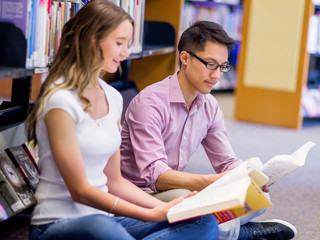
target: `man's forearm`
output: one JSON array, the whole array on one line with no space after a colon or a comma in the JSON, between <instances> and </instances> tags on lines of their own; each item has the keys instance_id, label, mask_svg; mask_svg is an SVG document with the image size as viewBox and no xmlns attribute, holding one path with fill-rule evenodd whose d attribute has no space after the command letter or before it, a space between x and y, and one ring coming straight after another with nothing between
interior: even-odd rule
<instances>
[{"instance_id":1,"label":"man's forearm","mask_svg":"<svg viewBox=\"0 0 320 240\"><path fill-rule=\"evenodd\" d=\"M187 189L191 191L195 191L193 190L199 191L201 190L213 182L213 181L212 175L216 175L215 181L218 177L219 176L215 174L209 175L204 175L194 174L183 172L173 170L169 170L159 176L156 182L156 187L158 191L162 191L174 189Z\"/></svg>"}]
</instances>

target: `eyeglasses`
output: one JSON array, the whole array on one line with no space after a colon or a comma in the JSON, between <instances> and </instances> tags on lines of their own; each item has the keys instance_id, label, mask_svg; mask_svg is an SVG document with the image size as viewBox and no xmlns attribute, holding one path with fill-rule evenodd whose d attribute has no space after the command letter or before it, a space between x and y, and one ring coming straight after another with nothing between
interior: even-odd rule
<instances>
[{"instance_id":1,"label":"eyeglasses","mask_svg":"<svg viewBox=\"0 0 320 240\"><path fill-rule=\"evenodd\" d=\"M218 63L214 62L207 62L202 59L192 52L191 51L187 51L190 55L195 57L197 59L202 63L204 64L207 69L211 70L215 70L219 68L220 68L220 71L225 73L230 71L231 67L229 64L225 64L219 65Z\"/></svg>"}]
</instances>

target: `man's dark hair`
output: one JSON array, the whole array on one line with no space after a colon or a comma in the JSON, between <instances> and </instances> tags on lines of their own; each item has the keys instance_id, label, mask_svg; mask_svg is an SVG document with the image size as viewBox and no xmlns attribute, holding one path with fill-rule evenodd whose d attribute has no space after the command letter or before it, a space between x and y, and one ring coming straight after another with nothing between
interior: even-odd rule
<instances>
[{"instance_id":1,"label":"man's dark hair","mask_svg":"<svg viewBox=\"0 0 320 240\"><path fill-rule=\"evenodd\" d=\"M234 46L237 44L235 40L230 37L220 25L214 22L206 21L197 21L184 31L181 36L179 41L178 48L179 54L183 51L190 51L194 52L199 51L203 51L207 42L219 43L227 46L229 55Z\"/></svg>"}]
</instances>

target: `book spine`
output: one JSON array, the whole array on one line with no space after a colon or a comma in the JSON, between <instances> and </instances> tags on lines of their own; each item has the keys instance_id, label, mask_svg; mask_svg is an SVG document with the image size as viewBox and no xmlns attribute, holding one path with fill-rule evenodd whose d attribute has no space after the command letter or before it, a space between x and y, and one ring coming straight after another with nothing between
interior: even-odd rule
<instances>
[{"instance_id":1,"label":"book spine","mask_svg":"<svg viewBox=\"0 0 320 240\"><path fill-rule=\"evenodd\" d=\"M28 147L28 144L24 143L21 146L23 147L25 151L28 155L31 161L37 170L40 175L40 171L38 167L37 161L39 160L38 157L38 148L36 147L32 147L29 145Z\"/></svg>"},{"instance_id":2,"label":"book spine","mask_svg":"<svg viewBox=\"0 0 320 240\"><path fill-rule=\"evenodd\" d=\"M28 27L27 46L27 55L26 66L27 68L31 68L34 66L32 58L33 46L34 28L34 10L35 12L34 5L35 0L30 0L29 3L29 23Z\"/></svg>"}]
</instances>

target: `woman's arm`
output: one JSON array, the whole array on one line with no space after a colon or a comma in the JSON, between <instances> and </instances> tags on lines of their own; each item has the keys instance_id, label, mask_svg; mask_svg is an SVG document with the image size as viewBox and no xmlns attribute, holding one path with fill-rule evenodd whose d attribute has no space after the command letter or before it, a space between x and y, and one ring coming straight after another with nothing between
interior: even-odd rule
<instances>
[{"instance_id":1,"label":"woman's arm","mask_svg":"<svg viewBox=\"0 0 320 240\"><path fill-rule=\"evenodd\" d=\"M86 178L85 169L80 149L76 135L76 126L74 120L66 111L59 109L53 109L48 112L45 117L45 121L48 133L52 154L58 169L59 170L74 201L102 210L108 212L113 206L117 197L112 194L104 192L90 185ZM170 207L182 200L183 199L178 199L167 204L163 204L156 208L152 209L144 208L120 199L115 207L113 211L115 214L134 218L145 221L162 221L166 220L166 213ZM110 171L120 171L120 169L110 169ZM116 166L113 165L111 160L111 167Z\"/></svg>"},{"instance_id":2,"label":"woman's arm","mask_svg":"<svg viewBox=\"0 0 320 240\"><path fill-rule=\"evenodd\" d=\"M118 150L109 160L107 165L104 171L108 178L108 182L107 185L109 189L109 192L126 200L135 204L148 208L153 208L160 205L164 204L163 202L157 199L146 193L129 181L122 177L120 169L120 151Z\"/></svg>"}]
</instances>

